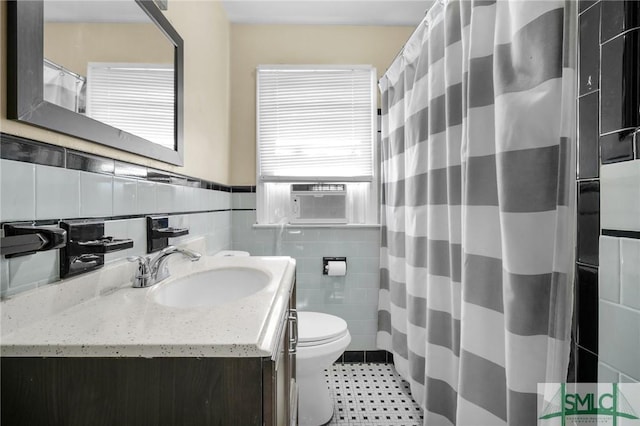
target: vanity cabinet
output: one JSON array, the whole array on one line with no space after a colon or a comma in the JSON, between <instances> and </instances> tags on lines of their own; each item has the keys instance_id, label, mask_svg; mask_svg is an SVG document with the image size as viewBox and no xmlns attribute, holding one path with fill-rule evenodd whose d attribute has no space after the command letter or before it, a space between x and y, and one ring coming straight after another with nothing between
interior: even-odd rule
<instances>
[{"instance_id":1,"label":"vanity cabinet","mask_svg":"<svg viewBox=\"0 0 640 426\"><path fill-rule=\"evenodd\" d=\"M289 307L281 318L278 346L271 357L227 357L223 358L165 357L150 358L134 357L2 357L1 362L1 424L14 426L53 425L76 426L94 426L195 425L243 426L256 425L277 426L297 424L297 390L295 380L295 345L297 330L294 283L291 289Z\"/></svg>"}]
</instances>

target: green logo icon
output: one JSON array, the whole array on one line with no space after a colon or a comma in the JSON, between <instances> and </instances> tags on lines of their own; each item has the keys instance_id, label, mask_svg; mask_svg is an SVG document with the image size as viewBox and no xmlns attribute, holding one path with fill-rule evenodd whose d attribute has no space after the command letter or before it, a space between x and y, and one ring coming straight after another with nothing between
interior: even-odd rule
<instances>
[{"instance_id":1,"label":"green logo icon","mask_svg":"<svg viewBox=\"0 0 640 426\"><path fill-rule=\"evenodd\" d=\"M619 418L634 420L640 420L627 399L620 391L617 383L612 383L612 389L610 393L587 392L567 392L567 384L561 383L559 389L550 400L545 405L539 419L544 420L560 417L563 426L565 426L567 417L578 416L585 418L589 416L604 417L611 417L613 426L617 426ZM593 423L594 419L592 418L584 422Z\"/></svg>"}]
</instances>

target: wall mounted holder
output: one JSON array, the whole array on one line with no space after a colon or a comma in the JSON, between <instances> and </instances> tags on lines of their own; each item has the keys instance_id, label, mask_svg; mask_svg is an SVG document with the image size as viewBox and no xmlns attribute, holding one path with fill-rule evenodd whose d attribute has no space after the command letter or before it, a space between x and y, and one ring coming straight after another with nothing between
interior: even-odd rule
<instances>
[{"instance_id":1,"label":"wall mounted holder","mask_svg":"<svg viewBox=\"0 0 640 426\"><path fill-rule=\"evenodd\" d=\"M322 275L342 276L346 275L346 261L347 261L346 257L323 257L323 268ZM332 265L336 263L343 263L343 270L337 271L331 269Z\"/></svg>"},{"instance_id":2,"label":"wall mounted holder","mask_svg":"<svg viewBox=\"0 0 640 426\"><path fill-rule=\"evenodd\" d=\"M133 247L133 240L129 239L118 239L108 236L104 236L104 222L100 221L88 221L81 220L77 221L66 221L60 222L60 226L65 229L68 235L68 242L65 248L61 251L60 264L60 274L61 278L65 278L88 272L102 267L104 264L104 255L113 252L128 249Z\"/></svg>"},{"instance_id":3,"label":"wall mounted holder","mask_svg":"<svg viewBox=\"0 0 640 426\"><path fill-rule=\"evenodd\" d=\"M161 250L169 245L168 243L168 239L187 235L189 232L188 228L173 228L168 226L168 216L157 217L147 216L147 253L152 253Z\"/></svg>"},{"instance_id":4,"label":"wall mounted holder","mask_svg":"<svg viewBox=\"0 0 640 426\"><path fill-rule=\"evenodd\" d=\"M57 227L36 226L30 222L22 222L18 223L10 223L4 225L4 236L0 240L0 254L8 258L23 256L32 254L38 252L61 248L65 246L67 242L67 234L65 230Z\"/></svg>"}]
</instances>

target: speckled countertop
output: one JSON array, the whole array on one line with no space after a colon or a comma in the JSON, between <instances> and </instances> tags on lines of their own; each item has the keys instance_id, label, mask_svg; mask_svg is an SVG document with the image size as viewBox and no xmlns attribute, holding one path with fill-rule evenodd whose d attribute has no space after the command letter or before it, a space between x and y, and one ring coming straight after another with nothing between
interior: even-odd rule
<instances>
[{"instance_id":1,"label":"speckled countertop","mask_svg":"<svg viewBox=\"0 0 640 426\"><path fill-rule=\"evenodd\" d=\"M174 308L157 304L151 297L154 287L143 289L132 288L129 281L131 266L125 264L101 272L93 278L94 282L113 276L128 277L125 283L108 285L88 296L75 299L80 303L60 302L71 297L64 292L78 292L83 283L63 282L54 288L39 289L2 302L2 319L10 324L3 324L1 356L138 357L256 357L271 356L276 346L280 325L285 317L289 295L294 279L295 261L287 257L206 257L193 263L174 255L170 266L172 277L157 286L170 284L173 279L210 269L225 267L248 267L258 269L272 277L267 287L252 295L220 306L189 308ZM29 315L28 310L50 309L50 314Z\"/></svg>"}]
</instances>

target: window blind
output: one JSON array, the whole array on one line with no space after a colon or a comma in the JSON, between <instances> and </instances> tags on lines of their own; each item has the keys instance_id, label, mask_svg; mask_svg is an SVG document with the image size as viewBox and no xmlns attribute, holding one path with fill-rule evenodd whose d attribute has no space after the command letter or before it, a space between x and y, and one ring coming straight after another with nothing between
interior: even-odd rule
<instances>
[{"instance_id":1,"label":"window blind","mask_svg":"<svg viewBox=\"0 0 640 426\"><path fill-rule=\"evenodd\" d=\"M257 104L258 168L259 178L263 181L369 181L373 178L373 152L375 105L375 71L372 67L351 69L267 68L258 68Z\"/></svg>"},{"instance_id":2,"label":"window blind","mask_svg":"<svg viewBox=\"0 0 640 426\"><path fill-rule=\"evenodd\" d=\"M138 64L89 63L87 75L87 116L171 149L175 149L174 124L174 71L172 65Z\"/></svg>"}]
</instances>

